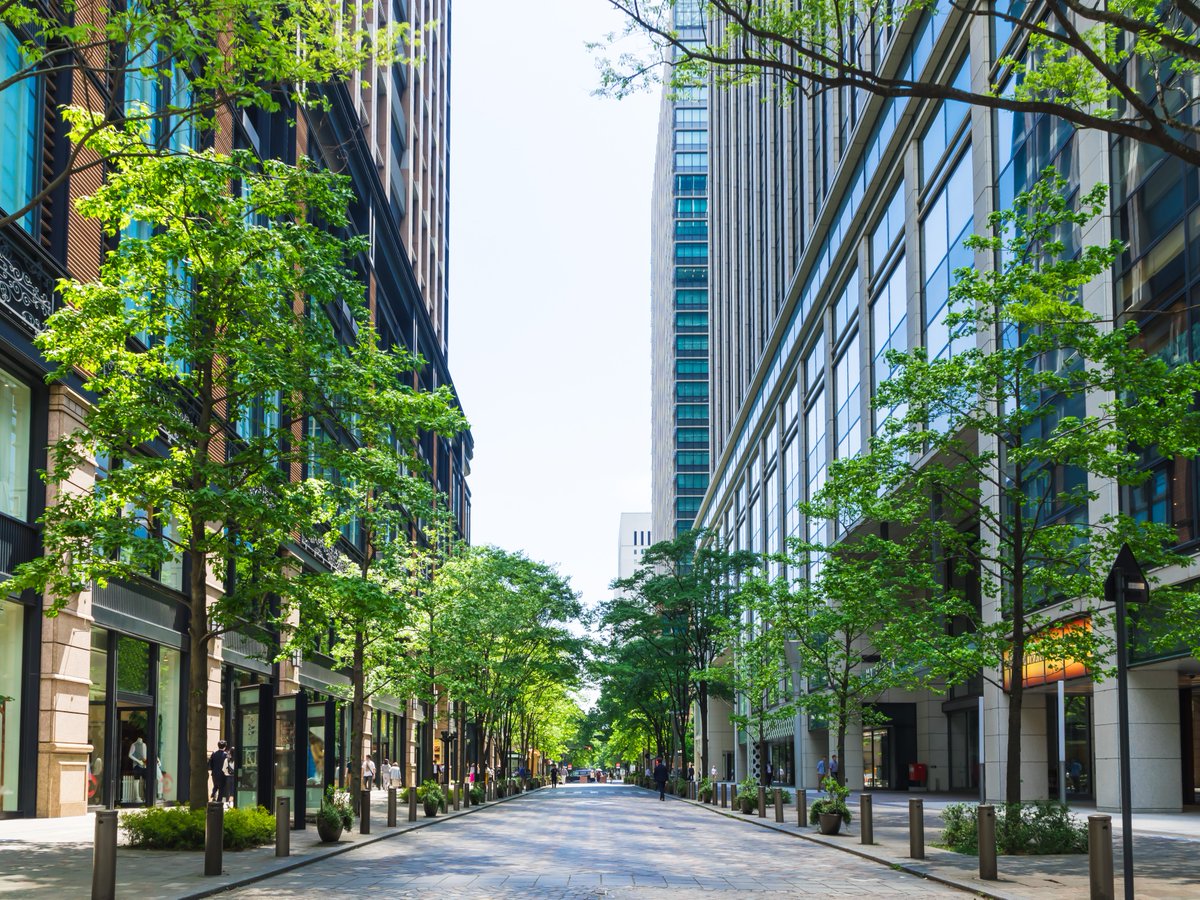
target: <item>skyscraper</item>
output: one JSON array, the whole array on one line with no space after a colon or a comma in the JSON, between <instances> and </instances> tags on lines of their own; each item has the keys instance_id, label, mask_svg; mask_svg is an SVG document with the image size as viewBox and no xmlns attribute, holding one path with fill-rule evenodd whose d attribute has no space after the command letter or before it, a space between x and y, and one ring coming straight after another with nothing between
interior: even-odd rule
<instances>
[{"instance_id":1,"label":"skyscraper","mask_svg":"<svg viewBox=\"0 0 1200 900\"><path fill-rule=\"evenodd\" d=\"M654 183L652 231L652 461L652 501L653 535L664 540L692 527L708 483L710 462L709 412L708 225L708 87L696 87L664 92L661 108ZM698 1L677 3L674 12L676 26L683 39L702 39L701 7Z\"/></svg>"}]
</instances>

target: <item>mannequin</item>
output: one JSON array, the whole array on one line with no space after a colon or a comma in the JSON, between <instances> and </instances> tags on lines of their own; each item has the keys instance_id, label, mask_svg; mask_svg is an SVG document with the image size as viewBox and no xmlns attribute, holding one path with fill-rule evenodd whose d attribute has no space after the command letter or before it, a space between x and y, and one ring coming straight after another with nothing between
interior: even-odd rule
<instances>
[{"instance_id":1,"label":"mannequin","mask_svg":"<svg viewBox=\"0 0 1200 900\"><path fill-rule=\"evenodd\" d=\"M147 747L142 737L138 736L131 746L127 755L132 764L132 770L134 778L135 802L144 802L144 792L146 769L148 754Z\"/></svg>"}]
</instances>

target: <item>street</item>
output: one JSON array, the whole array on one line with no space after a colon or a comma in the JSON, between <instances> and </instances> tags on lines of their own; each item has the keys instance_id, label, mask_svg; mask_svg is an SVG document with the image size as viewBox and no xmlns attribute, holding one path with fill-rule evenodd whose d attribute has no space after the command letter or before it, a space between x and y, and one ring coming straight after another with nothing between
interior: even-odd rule
<instances>
[{"instance_id":1,"label":"street","mask_svg":"<svg viewBox=\"0 0 1200 900\"><path fill-rule=\"evenodd\" d=\"M594 897L640 897L667 898L752 893L770 898L851 893L862 897L965 895L950 888L818 844L730 819L673 799L662 802L650 792L620 785L572 785L542 790L460 820L369 845L260 882L232 895L247 898L324 896L589 898Z\"/></svg>"}]
</instances>

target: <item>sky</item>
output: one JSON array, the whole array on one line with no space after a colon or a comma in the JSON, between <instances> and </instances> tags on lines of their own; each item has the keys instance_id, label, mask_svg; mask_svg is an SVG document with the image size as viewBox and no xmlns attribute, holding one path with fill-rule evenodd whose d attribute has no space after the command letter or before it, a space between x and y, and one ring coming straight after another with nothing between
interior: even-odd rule
<instances>
[{"instance_id":1,"label":"sky","mask_svg":"<svg viewBox=\"0 0 1200 900\"><path fill-rule=\"evenodd\" d=\"M558 566L589 606L606 599L617 568L619 514L650 510L650 203L659 97L644 93L619 101L591 96L599 80L593 54L584 46L622 25L604 0L453 0L451 55L449 367L473 432L475 451L469 482L473 506L472 543L497 545Z\"/></svg>"}]
</instances>

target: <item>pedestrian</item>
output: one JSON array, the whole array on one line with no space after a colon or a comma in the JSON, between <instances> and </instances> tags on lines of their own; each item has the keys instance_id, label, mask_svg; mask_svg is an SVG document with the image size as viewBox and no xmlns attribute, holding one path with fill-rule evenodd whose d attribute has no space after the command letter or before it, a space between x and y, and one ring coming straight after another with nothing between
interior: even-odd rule
<instances>
[{"instance_id":1,"label":"pedestrian","mask_svg":"<svg viewBox=\"0 0 1200 900\"><path fill-rule=\"evenodd\" d=\"M766 767L765 778L765 785L769 788L772 784L774 773L772 763L768 763Z\"/></svg>"},{"instance_id":2,"label":"pedestrian","mask_svg":"<svg viewBox=\"0 0 1200 900\"><path fill-rule=\"evenodd\" d=\"M559 777L559 770L556 763L550 768L551 787L556 789Z\"/></svg>"},{"instance_id":3,"label":"pedestrian","mask_svg":"<svg viewBox=\"0 0 1200 900\"><path fill-rule=\"evenodd\" d=\"M839 762L836 752L831 757L829 768L830 776L837 780L838 780L839 768Z\"/></svg>"},{"instance_id":4,"label":"pedestrian","mask_svg":"<svg viewBox=\"0 0 1200 900\"><path fill-rule=\"evenodd\" d=\"M817 783L818 789L821 788L822 784L827 772L827 765L825 757L823 755L819 760L816 767L817 775Z\"/></svg>"},{"instance_id":5,"label":"pedestrian","mask_svg":"<svg viewBox=\"0 0 1200 900\"><path fill-rule=\"evenodd\" d=\"M222 793L220 799L227 807L232 808L234 804L236 767L235 760L235 746L229 745L226 749L226 756L223 767Z\"/></svg>"},{"instance_id":6,"label":"pedestrian","mask_svg":"<svg viewBox=\"0 0 1200 900\"><path fill-rule=\"evenodd\" d=\"M695 772L694 765L689 764L687 772L687 780L692 783L695 779Z\"/></svg>"},{"instance_id":7,"label":"pedestrian","mask_svg":"<svg viewBox=\"0 0 1200 900\"><path fill-rule=\"evenodd\" d=\"M376 767L374 761L370 756L366 756L364 760L362 770L363 788L369 791L372 787L372 782L376 771Z\"/></svg>"},{"instance_id":8,"label":"pedestrian","mask_svg":"<svg viewBox=\"0 0 1200 900\"><path fill-rule=\"evenodd\" d=\"M208 765L208 769L212 780L212 788L210 794L210 801L217 801L223 793L225 759L226 761L226 748L227 744L225 740L219 740L217 749L211 754Z\"/></svg>"},{"instance_id":9,"label":"pedestrian","mask_svg":"<svg viewBox=\"0 0 1200 900\"><path fill-rule=\"evenodd\" d=\"M379 770L379 784L382 789L386 790L390 787L391 769L390 761L385 757Z\"/></svg>"},{"instance_id":10,"label":"pedestrian","mask_svg":"<svg viewBox=\"0 0 1200 900\"><path fill-rule=\"evenodd\" d=\"M665 789L669 774L668 768L663 763L661 759L657 759L653 771L653 779L660 794L660 800L665 801Z\"/></svg>"}]
</instances>

